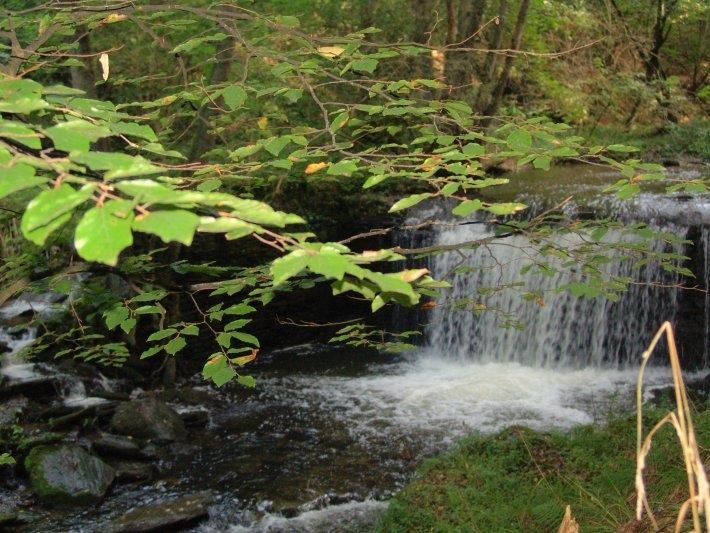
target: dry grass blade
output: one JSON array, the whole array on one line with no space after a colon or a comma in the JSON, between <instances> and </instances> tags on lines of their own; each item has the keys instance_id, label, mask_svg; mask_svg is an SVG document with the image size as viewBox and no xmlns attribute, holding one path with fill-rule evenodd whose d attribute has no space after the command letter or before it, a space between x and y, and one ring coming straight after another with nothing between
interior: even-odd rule
<instances>
[{"instance_id":1,"label":"dry grass blade","mask_svg":"<svg viewBox=\"0 0 710 533\"><path fill-rule=\"evenodd\" d=\"M558 533L579 533L580 529L578 524L574 517L572 517L571 512L571 507L567 505L563 519L558 530Z\"/></svg>"},{"instance_id":2,"label":"dry grass blade","mask_svg":"<svg viewBox=\"0 0 710 533\"><path fill-rule=\"evenodd\" d=\"M671 424L675 430L682 449L688 483L689 497L680 508L676 522L675 532L680 531L689 509L692 517L693 531L699 533L703 531L710 532L710 491L705 470L701 460L698 448L685 386L683 381L677 349L671 324L665 321L644 353L637 384L637 453L636 486L637 492L636 519L640 520L645 509L655 529L659 527L648 502L643 476L647 456L650 450L653 438L657 431L666 424ZM676 410L667 414L643 438L642 405L642 392L644 371L655 347L664 335L667 341L673 378L676 401ZM705 515L705 530L701 524L701 514Z\"/></svg>"}]
</instances>

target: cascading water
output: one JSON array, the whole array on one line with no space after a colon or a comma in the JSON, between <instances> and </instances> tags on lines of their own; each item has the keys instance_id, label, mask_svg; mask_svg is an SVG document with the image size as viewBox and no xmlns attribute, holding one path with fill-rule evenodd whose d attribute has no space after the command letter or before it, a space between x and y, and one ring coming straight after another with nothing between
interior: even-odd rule
<instances>
[{"instance_id":1,"label":"cascading water","mask_svg":"<svg viewBox=\"0 0 710 533\"><path fill-rule=\"evenodd\" d=\"M612 261L605 266L608 275L635 280L616 302L601 298L580 298L558 288L580 280L579 268L556 265L536 251L527 238L511 235L475 249L437 255L431 261L432 274L437 278L449 279L454 272L463 268L463 273L453 275L452 288L446 299L434 308L427 331L429 348L434 352L464 361L493 362L516 362L535 367L557 366L571 368L600 367L622 367L635 363L654 332L664 320L674 320L678 289L655 287L654 282L673 287L679 282L678 275L666 272L658 265L650 264L641 269L634 268L630 261ZM446 245L485 239L493 234L481 223L449 226L437 233L434 243ZM570 248L580 244L580 238L574 235L558 236L560 246ZM541 262L553 267L543 272L533 268L523 275L520 270L536 262ZM662 229L680 237L684 236L685 228L667 227ZM609 232L604 240L611 241L622 238L619 232ZM522 299L523 292L542 294L537 298ZM664 243L655 245L657 253L665 251ZM466 302L466 309L456 309L456 302ZM674 253L683 252L677 245ZM508 321L514 324L503 327Z\"/></svg>"}]
</instances>

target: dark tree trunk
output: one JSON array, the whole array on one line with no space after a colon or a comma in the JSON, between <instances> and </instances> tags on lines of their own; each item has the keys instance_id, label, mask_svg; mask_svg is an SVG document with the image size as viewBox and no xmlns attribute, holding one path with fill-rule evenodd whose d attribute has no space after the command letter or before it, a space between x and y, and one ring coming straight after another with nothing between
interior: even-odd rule
<instances>
[{"instance_id":1,"label":"dark tree trunk","mask_svg":"<svg viewBox=\"0 0 710 533\"><path fill-rule=\"evenodd\" d=\"M194 135L194 139L190 154L190 161L197 161L213 144L214 138L208 134L210 125L209 120L213 112L212 103L208 102L199 110ZM216 55L216 63L210 76L209 85L217 85L227 81L231 63L234 57L235 39L230 36L220 43L218 51Z\"/></svg>"},{"instance_id":2,"label":"dark tree trunk","mask_svg":"<svg viewBox=\"0 0 710 533\"><path fill-rule=\"evenodd\" d=\"M510 49L512 51L507 54L501 75L493 91L490 102L483 113L487 116L490 117L496 113L508 84L511 71L516 54L511 52L520 49L524 26L526 22L530 5L530 0L521 0L516 22L511 40ZM485 121L490 121L490 118Z\"/></svg>"},{"instance_id":3,"label":"dark tree trunk","mask_svg":"<svg viewBox=\"0 0 710 533\"><path fill-rule=\"evenodd\" d=\"M411 40L416 43L429 45L431 41L431 31L433 24L432 19L432 15L434 11L434 0L410 0L410 4L414 19L414 25ZM413 65L413 77L428 78L432 78L432 63L431 58L423 54L415 57Z\"/></svg>"},{"instance_id":4,"label":"dark tree trunk","mask_svg":"<svg viewBox=\"0 0 710 533\"><path fill-rule=\"evenodd\" d=\"M97 98L96 81L96 77L93 66L91 54L92 54L90 39L87 28L83 25L78 25L75 31L75 38L78 42L78 52L82 57L78 58L83 64L83 66L74 66L70 68L72 88L83 90L89 98Z\"/></svg>"},{"instance_id":5,"label":"dark tree trunk","mask_svg":"<svg viewBox=\"0 0 710 533\"><path fill-rule=\"evenodd\" d=\"M494 77L499 61L500 55L497 51L501 49L503 37L503 30L507 21L508 5L508 0L500 0L498 8L497 21L490 38L488 47L490 51L486 55L481 75L481 84L477 95L475 109L486 109L490 101L492 91L494 87Z\"/></svg>"}]
</instances>

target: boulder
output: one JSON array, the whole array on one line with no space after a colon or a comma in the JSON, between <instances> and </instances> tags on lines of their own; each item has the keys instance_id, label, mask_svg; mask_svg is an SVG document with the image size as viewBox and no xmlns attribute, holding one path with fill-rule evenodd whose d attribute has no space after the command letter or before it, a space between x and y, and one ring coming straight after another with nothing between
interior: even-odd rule
<instances>
[{"instance_id":1,"label":"boulder","mask_svg":"<svg viewBox=\"0 0 710 533\"><path fill-rule=\"evenodd\" d=\"M151 439L160 442L184 441L187 437L187 432L184 424L177 412L167 405L153 398L122 403L116 410L110 424L113 432L137 438Z\"/></svg>"},{"instance_id":2,"label":"boulder","mask_svg":"<svg viewBox=\"0 0 710 533\"><path fill-rule=\"evenodd\" d=\"M156 472L155 468L152 464L132 461L121 461L110 463L116 473L116 481L120 483L129 483L143 481L147 481L153 478Z\"/></svg>"},{"instance_id":3,"label":"boulder","mask_svg":"<svg viewBox=\"0 0 710 533\"><path fill-rule=\"evenodd\" d=\"M93 450L97 452L101 455L122 457L127 458L139 458L143 456L139 444L130 437L119 435L115 435L107 433L101 433L93 442L92 446Z\"/></svg>"},{"instance_id":4,"label":"boulder","mask_svg":"<svg viewBox=\"0 0 710 533\"><path fill-rule=\"evenodd\" d=\"M22 396L11 398L0 403L0 426L10 425L16 423L17 419L28 406L28 399Z\"/></svg>"},{"instance_id":5,"label":"boulder","mask_svg":"<svg viewBox=\"0 0 710 533\"><path fill-rule=\"evenodd\" d=\"M111 467L98 458L88 453L81 447L69 444L34 447L23 462L30 478L33 489L39 497L49 503L64 505L87 503L95 502L101 499L114 481L115 473Z\"/></svg>"},{"instance_id":6,"label":"boulder","mask_svg":"<svg viewBox=\"0 0 710 533\"><path fill-rule=\"evenodd\" d=\"M208 506L212 500L212 495L206 491L167 502L136 508L111 523L107 530L113 533L130 533L164 531L177 531L195 526L199 522L208 517Z\"/></svg>"}]
</instances>

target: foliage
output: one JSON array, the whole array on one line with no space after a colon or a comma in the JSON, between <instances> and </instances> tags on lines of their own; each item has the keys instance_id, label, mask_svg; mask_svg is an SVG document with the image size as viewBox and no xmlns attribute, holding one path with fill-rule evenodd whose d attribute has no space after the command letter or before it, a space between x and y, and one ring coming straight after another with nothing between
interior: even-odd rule
<instances>
[{"instance_id":1,"label":"foliage","mask_svg":"<svg viewBox=\"0 0 710 533\"><path fill-rule=\"evenodd\" d=\"M555 531L560 523L566 506L570 505L574 516L584 531L609 531L632 527L635 472L635 418L613 419L604 427L585 426L574 430L568 435L539 433L525 428L511 428L492 436L475 435L465 439L452 453L427 461L420 470L418 477L393 499L378 528L383 531ZM677 442L674 432L667 428L658 434L648 460L649 500L652 508L665 510L657 517L662 527L674 524L676 511L687 490L687 482L681 457L677 454ZM699 442L705 442L710 435L710 411L702 410L694 415ZM644 423L652 425L666 414L664 410L646 410ZM650 523L640 523L639 530L650 530Z\"/></svg>"}]
</instances>

